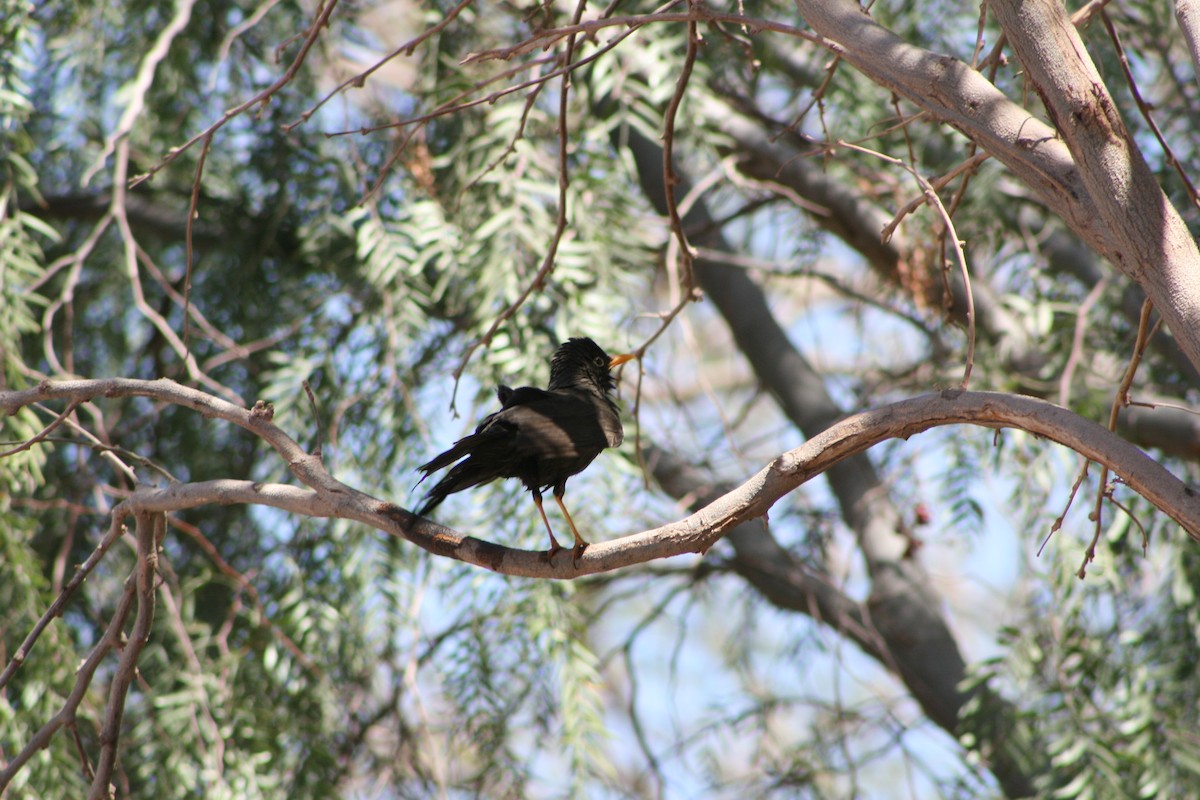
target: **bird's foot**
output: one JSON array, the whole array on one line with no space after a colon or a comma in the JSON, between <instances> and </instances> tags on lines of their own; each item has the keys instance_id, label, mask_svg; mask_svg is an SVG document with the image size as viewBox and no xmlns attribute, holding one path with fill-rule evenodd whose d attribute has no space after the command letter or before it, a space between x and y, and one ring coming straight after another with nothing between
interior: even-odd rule
<instances>
[{"instance_id":1,"label":"bird's foot","mask_svg":"<svg viewBox=\"0 0 1200 800\"><path fill-rule=\"evenodd\" d=\"M589 543L581 539L576 542L573 548L573 555L572 562L574 567L578 570L578 562L580 558L589 545Z\"/></svg>"},{"instance_id":2,"label":"bird's foot","mask_svg":"<svg viewBox=\"0 0 1200 800\"><path fill-rule=\"evenodd\" d=\"M550 547L542 553L541 559L548 563L552 562L555 555L559 552L564 549L557 541L552 538Z\"/></svg>"}]
</instances>

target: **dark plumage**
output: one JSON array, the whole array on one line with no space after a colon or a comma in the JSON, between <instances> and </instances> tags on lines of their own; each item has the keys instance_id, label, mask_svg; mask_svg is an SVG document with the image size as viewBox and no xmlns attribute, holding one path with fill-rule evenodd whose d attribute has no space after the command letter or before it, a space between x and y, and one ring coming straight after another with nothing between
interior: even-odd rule
<instances>
[{"instance_id":1,"label":"dark plumage","mask_svg":"<svg viewBox=\"0 0 1200 800\"><path fill-rule=\"evenodd\" d=\"M448 495L501 478L518 478L530 492L551 538L548 559L560 550L542 505L542 490L550 487L575 537L574 554L576 561L588 544L579 534L563 502L566 480L586 468L604 448L620 446L624 436L617 407L609 395L615 386L609 370L635 357L632 353L610 357L589 338L573 338L558 347L552 359L548 389L499 386L496 394L503 408L485 418L473 433L456 442L451 448L417 469L424 473L421 482L432 473L453 464L449 472L429 490L417 515L424 516L438 506Z\"/></svg>"}]
</instances>

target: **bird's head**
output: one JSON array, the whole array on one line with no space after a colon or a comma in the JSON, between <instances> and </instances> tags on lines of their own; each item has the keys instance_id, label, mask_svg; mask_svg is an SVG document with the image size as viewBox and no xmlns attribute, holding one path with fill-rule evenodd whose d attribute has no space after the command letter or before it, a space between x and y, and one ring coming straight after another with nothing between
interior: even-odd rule
<instances>
[{"instance_id":1,"label":"bird's head","mask_svg":"<svg viewBox=\"0 0 1200 800\"><path fill-rule=\"evenodd\" d=\"M635 354L623 354L611 357L589 337L570 338L558 347L551 361L549 390L573 388L594 388L605 394L615 388L610 370L634 358Z\"/></svg>"}]
</instances>

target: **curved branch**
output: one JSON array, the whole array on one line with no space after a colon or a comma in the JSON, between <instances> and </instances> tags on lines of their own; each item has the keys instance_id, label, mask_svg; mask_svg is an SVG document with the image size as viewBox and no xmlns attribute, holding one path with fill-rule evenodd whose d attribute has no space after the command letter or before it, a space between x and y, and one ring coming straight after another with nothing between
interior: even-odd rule
<instances>
[{"instance_id":1,"label":"curved branch","mask_svg":"<svg viewBox=\"0 0 1200 800\"><path fill-rule=\"evenodd\" d=\"M785 452L737 488L680 521L590 546L574 568L568 556L547 562L543 553L516 549L465 536L344 485L330 475L318 459L303 452L299 445L270 421L270 407L260 401L251 411L165 379L154 381L107 379L45 382L30 390L0 392L0 407L10 414L28 403L57 399L83 401L100 397L144 396L185 406L238 425L264 438L287 462L292 471L310 490L234 480L138 490L122 504L124 513L174 510L209 502L261 502L298 513L355 520L410 541L436 555L450 557L506 575L537 578L570 579L688 553L703 552L740 523L766 515L775 502L815 476L847 458L888 439L906 438L938 426L964 424L1024 430L1064 445L1107 467L1200 541L1200 496L1148 455L1100 425L1047 401L1012 394L950 390L916 397L850 416L836 423L798 448ZM206 500L202 496L206 489L219 490Z\"/></svg>"}]
</instances>

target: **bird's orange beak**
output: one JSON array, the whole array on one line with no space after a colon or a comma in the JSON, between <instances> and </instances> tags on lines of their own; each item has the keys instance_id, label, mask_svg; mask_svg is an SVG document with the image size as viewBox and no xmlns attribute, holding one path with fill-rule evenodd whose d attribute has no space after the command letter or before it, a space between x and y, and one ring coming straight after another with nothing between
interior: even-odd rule
<instances>
[{"instance_id":1,"label":"bird's orange beak","mask_svg":"<svg viewBox=\"0 0 1200 800\"><path fill-rule=\"evenodd\" d=\"M612 357L608 366L610 370L629 361L637 357L635 353L628 353L626 354L622 354Z\"/></svg>"}]
</instances>

